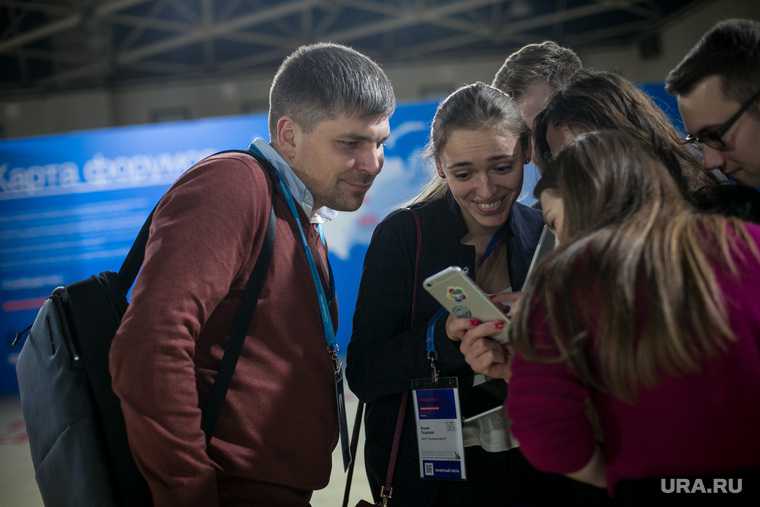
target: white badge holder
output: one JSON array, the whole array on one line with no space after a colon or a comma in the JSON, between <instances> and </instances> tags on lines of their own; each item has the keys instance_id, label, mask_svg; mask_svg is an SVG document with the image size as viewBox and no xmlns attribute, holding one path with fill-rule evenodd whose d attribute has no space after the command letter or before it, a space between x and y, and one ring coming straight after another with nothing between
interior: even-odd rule
<instances>
[{"instance_id":1,"label":"white badge holder","mask_svg":"<svg viewBox=\"0 0 760 507\"><path fill-rule=\"evenodd\" d=\"M417 379L412 382L412 389L414 405L421 479L466 480L466 475L462 429L462 420L458 389L458 381L456 377L443 377L435 379Z\"/></svg>"}]
</instances>

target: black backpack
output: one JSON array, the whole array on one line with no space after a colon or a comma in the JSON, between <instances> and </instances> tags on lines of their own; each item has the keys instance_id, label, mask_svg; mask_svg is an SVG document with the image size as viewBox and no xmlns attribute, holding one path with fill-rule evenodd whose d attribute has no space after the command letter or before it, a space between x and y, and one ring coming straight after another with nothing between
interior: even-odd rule
<instances>
[{"instance_id":1,"label":"black backpack","mask_svg":"<svg viewBox=\"0 0 760 507\"><path fill-rule=\"evenodd\" d=\"M18 358L16 366L23 414L26 424L36 478L44 503L47 507L68 506L140 507L152 505L149 488L134 462L128 443L120 402L112 390L109 362L110 345L128 305L126 296L136 277L142 263L152 216L152 212L139 233L118 273L104 272L73 284L55 289L39 310ZM270 264L275 232L275 214L271 209L266 237L233 323L233 327L209 401L202 409L202 427L208 440L211 436L222 405ZM270 171L266 161L259 160Z\"/></svg>"}]
</instances>

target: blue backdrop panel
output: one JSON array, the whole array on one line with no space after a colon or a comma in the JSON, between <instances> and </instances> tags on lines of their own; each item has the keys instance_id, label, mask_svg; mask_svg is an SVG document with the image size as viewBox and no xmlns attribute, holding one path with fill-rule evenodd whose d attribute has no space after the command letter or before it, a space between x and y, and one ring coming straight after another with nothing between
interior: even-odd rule
<instances>
[{"instance_id":1,"label":"blue backdrop panel","mask_svg":"<svg viewBox=\"0 0 760 507\"><path fill-rule=\"evenodd\" d=\"M669 118L673 124L679 131L683 132L683 124L680 115L675 97L669 94L666 90L663 83L647 83L640 85L641 89L645 92L652 98L659 108L663 110Z\"/></svg>"},{"instance_id":2,"label":"blue backdrop panel","mask_svg":"<svg viewBox=\"0 0 760 507\"><path fill-rule=\"evenodd\" d=\"M145 218L169 184L195 161L218 150L246 147L252 136L266 134L266 120L262 115L134 127L118 128L0 142L0 336L7 338L30 323L43 299L56 286L69 283L103 270L117 270ZM0 355L0 394L17 391L14 366L16 355L3 346Z\"/></svg>"},{"instance_id":3,"label":"blue backdrop panel","mask_svg":"<svg viewBox=\"0 0 760 507\"><path fill-rule=\"evenodd\" d=\"M67 284L104 270L117 270L142 223L165 190L179 175L196 161L214 152L229 149L245 149L254 136L267 137L266 115L256 115L99 130L0 142L0 337L7 339L30 323L44 298L57 286ZM432 168L422 155L436 105L433 101L399 106L391 120L392 134L386 145L386 161L362 208L354 213L342 213L325 228L330 249L340 307L338 341L344 353L351 333L351 321L365 253L375 226L388 213L411 199L432 175ZM14 366L17 353L0 349L0 394L17 392ZM537 178L536 169L530 164L526 169L521 202L533 203L531 192ZM666 111L676 113L675 104L659 84L646 87Z\"/></svg>"}]
</instances>

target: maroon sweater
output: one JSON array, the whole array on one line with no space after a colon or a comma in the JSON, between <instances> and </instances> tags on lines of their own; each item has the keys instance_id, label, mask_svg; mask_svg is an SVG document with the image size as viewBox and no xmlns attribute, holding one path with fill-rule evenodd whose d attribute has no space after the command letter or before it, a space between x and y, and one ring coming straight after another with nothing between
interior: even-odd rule
<instances>
[{"instance_id":1,"label":"maroon sweater","mask_svg":"<svg viewBox=\"0 0 760 507\"><path fill-rule=\"evenodd\" d=\"M208 396L223 354L222 345L231 330L231 323L265 237L271 202L271 184L253 157L236 153L219 155L202 161L181 178L162 199L153 217L142 270L133 292L132 300L112 345L110 363L114 389L121 401L132 451L149 484L156 507L194 505L212 507L223 504L224 496L245 497L247 481L262 481L304 490L320 489L329 482L332 452L337 440L333 368L324 339L317 299L302 247L291 225L292 219L281 196L275 193L274 207L277 218L273 259L213 437L207 449L200 423L200 408ZM323 278L327 279L326 251L304 214L300 216ZM333 302L333 319L337 318L337 308Z\"/></svg>"},{"instance_id":2,"label":"maroon sweater","mask_svg":"<svg viewBox=\"0 0 760 507\"><path fill-rule=\"evenodd\" d=\"M743 260L737 259L740 277L716 269L716 274L728 312L731 327L738 339L723 353L704 362L702 372L676 377L667 375L654 387L641 389L637 402L630 404L611 396L586 389L565 365L529 363L519 354L514 357L507 408L513 422L512 430L519 440L523 454L539 469L560 473L576 472L589 462L595 445L592 429L584 412L584 401L590 397L599 415L603 433L608 487L612 494L617 481L637 478L713 474L760 465L760 325L760 263L747 251ZM540 342L549 337L544 316L537 315L534 338ZM760 246L760 226L747 224L747 231Z\"/></svg>"}]
</instances>

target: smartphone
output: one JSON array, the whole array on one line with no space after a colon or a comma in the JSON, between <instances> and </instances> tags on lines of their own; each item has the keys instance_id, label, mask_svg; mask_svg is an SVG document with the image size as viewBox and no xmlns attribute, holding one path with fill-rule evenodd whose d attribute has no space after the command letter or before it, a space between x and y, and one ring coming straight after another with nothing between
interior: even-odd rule
<instances>
[{"instance_id":1,"label":"smartphone","mask_svg":"<svg viewBox=\"0 0 760 507\"><path fill-rule=\"evenodd\" d=\"M460 396L460 400L463 422L469 422L498 411L503 410L503 405L507 395L508 389L507 383L501 379L493 379L487 378L480 374L476 374L473 379L473 384L472 388L463 390Z\"/></svg>"},{"instance_id":2,"label":"smartphone","mask_svg":"<svg viewBox=\"0 0 760 507\"><path fill-rule=\"evenodd\" d=\"M477 319L483 322L494 320L508 321L504 314L460 267L452 266L441 271L425 279L423 283L424 288L443 306L452 314L460 318L466 318ZM500 343L507 343L507 325L499 334L491 336Z\"/></svg>"}]
</instances>

